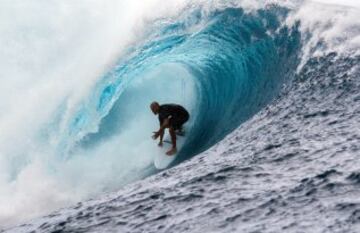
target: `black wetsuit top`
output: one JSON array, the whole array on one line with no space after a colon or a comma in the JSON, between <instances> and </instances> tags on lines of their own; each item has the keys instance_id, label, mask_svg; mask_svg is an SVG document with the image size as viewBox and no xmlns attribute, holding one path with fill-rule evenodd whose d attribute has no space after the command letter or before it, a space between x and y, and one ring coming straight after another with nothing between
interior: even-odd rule
<instances>
[{"instance_id":1,"label":"black wetsuit top","mask_svg":"<svg viewBox=\"0 0 360 233\"><path fill-rule=\"evenodd\" d=\"M159 113L159 120L161 126L166 118L167 118L171 119L169 120L170 126L171 126L175 129L181 129L182 125L189 119L189 114L185 108L179 105L175 104L165 104L160 106Z\"/></svg>"}]
</instances>

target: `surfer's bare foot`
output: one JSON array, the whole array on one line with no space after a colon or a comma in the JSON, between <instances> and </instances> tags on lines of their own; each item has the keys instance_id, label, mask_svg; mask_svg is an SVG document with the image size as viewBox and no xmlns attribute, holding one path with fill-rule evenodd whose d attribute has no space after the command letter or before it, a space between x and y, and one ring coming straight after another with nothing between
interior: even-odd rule
<instances>
[{"instance_id":1,"label":"surfer's bare foot","mask_svg":"<svg viewBox=\"0 0 360 233\"><path fill-rule=\"evenodd\" d=\"M179 130L175 132L177 134L175 135L181 136L185 136L185 132L181 130Z\"/></svg>"},{"instance_id":2,"label":"surfer's bare foot","mask_svg":"<svg viewBox=\"0 0 360 233\"><path fill-rule=\"evenodd\" d=\"M159 142L158 145L160 147L164 146L163 145L163 142Z\"/></svg>"},{"instance_id":3,"label":"surfer's bare foot","mask_svg":"<svg viewBox=\"0 0 360 233\"><path fill-rule=\"evenodd\" d=\"M167 152L165 153L170 156L176 154L177 153L177 149L175 148L173 148Z\"/></svg>"}]
</instances>

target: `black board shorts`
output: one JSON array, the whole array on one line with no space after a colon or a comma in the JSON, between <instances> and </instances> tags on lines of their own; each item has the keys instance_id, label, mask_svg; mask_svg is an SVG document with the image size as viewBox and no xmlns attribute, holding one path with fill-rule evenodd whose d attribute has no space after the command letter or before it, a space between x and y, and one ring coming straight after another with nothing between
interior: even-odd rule
<instances>
[{"instance_id":1,"label":"black board shorts","mask_svg":"<svg viewBox=\"0 0 360 233\"><path fill-rule=\"evenodd\" d=\"M165 119L169 119L169 125L176 130L181 130L183 124L188 121L189 118L189 114L185 108L179 105L175 104L165 104L160 106L159 113L159 118L160 126L162 125Z\"/></svg>"},{"instance_id":2,"label":"black board shorts","mask_svg":"<svg viewBox=\"0 0 360 233\"><path fill-rule=\"evenodd\" d=\"M183 114L181 115L176 115L171 118L170 118L169 122L170 126L174 128L176 130L180 130L182 129L182 125L188 121L189 117L189 115L187 114Z\"/></svg>"}]
</instances>

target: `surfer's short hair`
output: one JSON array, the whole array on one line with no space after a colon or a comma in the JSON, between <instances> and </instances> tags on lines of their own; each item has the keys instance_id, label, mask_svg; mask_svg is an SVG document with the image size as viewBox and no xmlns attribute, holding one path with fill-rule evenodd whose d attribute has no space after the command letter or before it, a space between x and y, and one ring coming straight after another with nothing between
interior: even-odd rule
<instances>
[{"instance_id":1,"label":"surfer's short hair","mask_svg":"<svg viewBox=\"0 0 360 233\"><path fill-rule=\"evenodd\" d=\"M152 108L156 106L160 106L158 102L154 101L150 104L151 109Z\"/></svg>"}]
</instances>

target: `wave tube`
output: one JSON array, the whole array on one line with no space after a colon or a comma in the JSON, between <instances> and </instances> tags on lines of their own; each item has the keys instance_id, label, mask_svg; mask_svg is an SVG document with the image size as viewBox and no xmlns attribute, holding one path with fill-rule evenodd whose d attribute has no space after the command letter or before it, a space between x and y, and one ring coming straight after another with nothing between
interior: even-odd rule
<instances>
[{"instance_id":1,"label":"wave tube","mask_svg":"<svg viewBox=\"0 0 360 233\"><path fill-rule=\"evenodd\" d=\"M159 27L154 34L148 35L151 39L144 45L132 51L131 58L125 61L120 61L118 66L107 75L97 89L96 106L96 111L105 115L98 132L85 139L85 144L90 145L106 139L114 124L120 129L128 123L121 123L124 119L133 118L140 115L149 118L155 118L147 113L149 103L155 99L162 103L174 102L182 104L191 111L191 120L188 124L186 142L180 152L178 162L194 155L210 147L262 108L278 94L285 81L290 81L294 73L294 68L297 63L297 52L300 45L300 35L295 24L294 28L281 27L281 21L286 17L287 9L277 7L273 7L267 10L260 10L255 13L247 14L240 8L229 8L212 12L206 16L201 10L195 10L176 23ZM75 118L71 128L76 134L87 125L88 114L83 110ZM148 79L150 84L145 88L139 88L137 93L128 94L126 89L135 82L141 82ZM149 126L140 131L138 136L151 131ZM156 120L152 120L152 130L156 129ZM151 78L146 77L155 69L157 74L151 74ZM172 90L171 87L173 82L178 82ZM157 95L151 94L154 89ZM140 101L138 96L142 96Z\"/></svg>"}]
</instances>

